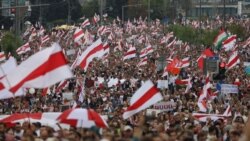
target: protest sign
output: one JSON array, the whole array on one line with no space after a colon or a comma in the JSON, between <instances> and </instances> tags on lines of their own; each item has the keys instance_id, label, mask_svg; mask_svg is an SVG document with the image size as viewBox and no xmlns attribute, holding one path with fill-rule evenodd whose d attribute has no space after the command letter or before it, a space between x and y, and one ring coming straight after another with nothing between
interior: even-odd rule
<instances>
[{"instance_id":1,"label":"protest sign","mask_svg":"<svg viewBox=\"0 0 250 141\"><path fill-rule=\"evenodd\" d=\"M234 93L238 93L238 86L237 85L227 84L221 84L221 93L224 94Z\"/></svg>"},{"instance_id":2,"label":"protest sign","mask_svg":"<svg viewBox=\"0 0 250 141\"><path fill-rule=\"evenodd\" d=\"M167 101L169 102L160 102L154 105L154 109L160 110L163 111L171 111L176 107L176 103L171 101Z\"/></svg>"},{"instance_id":3,"label":"protest sign","mask_svg":"<svg viewBox=\"0 0 250 141\"><path fill-rule=\"evenodd\" d=\"M161 89L165 89L166 88L167 90L168 86L168 80L158 80L157 83L157 88Z\"/></svg>"},{"instance_id":4,"label":"protest sign","mask_svg":"<svg viewBox=\"0 0 250 141\"><path fill-rule=\"evenodd\" d=\"M244 62L243 65L246 66L250 66L250 62Z\"/></svg>"}]
</instances>

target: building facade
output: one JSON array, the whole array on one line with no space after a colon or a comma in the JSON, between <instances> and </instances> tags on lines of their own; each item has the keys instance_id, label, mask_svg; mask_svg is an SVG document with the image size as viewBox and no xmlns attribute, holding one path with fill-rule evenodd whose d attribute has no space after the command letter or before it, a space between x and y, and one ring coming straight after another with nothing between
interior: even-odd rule
<instances>
[{"instance_id":1,"label":"building facade","mask_svg":"<svg viewBox=\"0 0 250 141\"><path fill-rule=\"evenodd\" d=\"M241 16L245 14L250 14L250 0L240 0L242 1L236 0L193 0L193 6L192 8L187 14L188 17L200 17L198 16L207 17L215 17L218 15L223 15L224 11L224 4L225 6L225 13L226 15L235 16Z\"/></svg>"}]
</instances>

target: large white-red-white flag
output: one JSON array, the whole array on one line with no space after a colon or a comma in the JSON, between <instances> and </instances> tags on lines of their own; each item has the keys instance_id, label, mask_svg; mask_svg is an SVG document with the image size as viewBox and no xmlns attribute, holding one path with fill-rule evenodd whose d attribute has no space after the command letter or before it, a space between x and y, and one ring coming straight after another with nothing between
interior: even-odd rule
<instances>
[{"instance_id":1,"label":"large white-red-white flag","mask_svg":"<svg viewBox=\"0 0 250 141\"><path fill-rule=\"evenodd\" d=\"M0 80L4 78L8 73L14 70L17 66L16 59L12 57L10 57L5 63L1 64L0 79ZM5 99L12 98L16 96L20 96L24 94L22 93L24 92L20 91L17 93L15 93L15 95L8 90L9 89L3 88L5 89L1 89L0 92L0 99Z\"/></svg>"},{"instance_id":2,"label":"large white-red-white flag","mask_svg":"<svg viewBox=\"0 0 250 141\"><path fill-rule=\"evenodd\" d=\"M123 118L126 119L143 110L154 104L163 99L162 95L152 82L151 80L148 80L139 88L131 98L130 103L130 105L123 114Z\"/></svg>"},{"instance_id":3,"label":"large white-red-white flag","mask_svg":"<svg viewBox=\"0 0 250 141\"><path fill-rule=\"evenodd\" d=\"M26 60L24 61L12 71L5 76L0 82L1 82L0 89L6 88L12 92L13 93L17 92L20 89L24 87L25 88L44 88L49 87L60 81L73 77L73 75L68 65L65 57L59 44L58 43L54 43L51 47L45 49L33 55Z\"/></svg>"},{"instance_id":4,"label":"large white-red-white flag","mask_svg":"<svg viewBox=\"0 0 250 141\"><path fill-rule=\"evenodd\" d=\"M102 58L103 54L104 56L104 51L101 39L99 39L96 41L85 50L78 59L77 64L77 65L85 71L86 71L90 62L95 58Z\"/></svg>"},{"instance_id":5,"label":"large white-red-white flag","mask_svg":"<svg viewBox=\"0 0 250 141\"><path fill-rule=\"evenodd\" d=\"M230 57L228 63L226 65L228 69L230 69L234 67L235 66L240 63L240 61L239 56L237 51L234 51Z\"/></svg>"},{"instance_id":6,"label":"large white-red-white flag","mask_svg":"<svg viewBox=\"0 0 250 141\"><path fill-rule=\"evenodd\" d=\"M17 54L20 55L25 53L31 50L29 43L28 41L27 43L20 47L16 50Z\"/></svg>"},{"instance_id":7,"label":"large white-red-white flag","mask_svg":"<svg viewBox=\"0 0 250 141\"><path fill-rule=\"evenodd\" d=\"M206 103L208 99L209 94L211 90L212 84L211 86L210 80L209 76L210 77L209 73L207 73L207 75L205 79L205 85L204 85L201 93L198 99L198 103L197 104L199 108L200 111L205 112L207 111L207 107Z\"/></svg>"}]
</instances>

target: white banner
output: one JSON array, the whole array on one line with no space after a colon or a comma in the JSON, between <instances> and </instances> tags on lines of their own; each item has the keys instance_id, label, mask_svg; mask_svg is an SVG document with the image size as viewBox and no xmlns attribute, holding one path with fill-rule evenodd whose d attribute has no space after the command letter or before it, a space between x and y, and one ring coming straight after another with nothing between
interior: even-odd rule
<instances>
[{"instance_id":1,"label":"white banner","mask_svg":"<svg viewBox=\"0 0 250 141\"><path fill-rule=\"evenodd\" d=\"M166 89L164 88L168 89L168 80L158 80L157 83L157 88L162 89Z\"/></svg>"},{"instance_id":2,"label":"white banner","mask_svg":"<svg viewBox=\"0 0 250 141\"><path fill-rule=\"evenodd\" d=\"M227 84L221 84L221 93L223 94L236 93L237 95L238 91L238 86L237 85Z\"/></svg>"},{"instance_id":3,"label":"white banner","mask_svg":"<svg viewBox=\"0 0 250 141\"><path fill-rule=\"evenodd\" d=\"M176 103L171 101L167 101L169 102L160 102L154 105L154 109L160 110L163 111L171 111L176 107Z\"/></svg>"},{"instance_id":4,"label":"white banner","mask_svg":"<svg viewBox=\"0 0 250 141\"><path fill-rule=\"evenodd\" d=\"M250 66L250 62L244 62L243 65L246 66Z\"/></svg>"}]
</instances>

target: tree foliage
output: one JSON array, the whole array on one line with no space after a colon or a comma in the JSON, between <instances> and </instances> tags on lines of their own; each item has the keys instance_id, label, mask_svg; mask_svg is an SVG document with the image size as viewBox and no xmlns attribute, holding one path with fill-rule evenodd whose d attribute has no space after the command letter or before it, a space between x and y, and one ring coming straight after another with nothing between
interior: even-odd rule
<instances>
[{"instance_id":1,"label":"tree foliage","mask_svg":"<svg viewBox=\"0 0 250 141\"><path fill-rule=\"evenodd\" d=\"M21 42L20 38L19 38L12 33L10 32L6 32L3 37L1 41L1 48L4 52L6 56L10 53L14 56L16 56L16 50L20 45L21 47Z\"/></svg>"},{"instance_id":2,"label":"tree foliage","mask_svg":"<svg viewBox=\"0 0 250 141\"><path fill-rule=\"evenodd\" d=\"M179 39L185 42L188 42L192 44L202 44L206 46L212 46L213 44L214 39L218 33L218 30L204 30L196 29L192 27L188 26L176 25L171 25L168 30L171 31L173 31L175 36Z\"/></svg>"},{"instance_id":3,"label":"tree foliage","mask_svg":"<svg viewBox=\"0 0 250 141\"><path fill-rule=\"evenodd\" d=\"M93 1L89 1L85 2L85 3L82 8L82 12L84 16L90 18L91 16L92 18L95 13L99 13L99 11L98 0L91 0Z\"/></svg>"},{"instance_id":4,"label":"tree foliage","mask_svg":"<svg viewBox=\"0 0 250 141\"><path fill-rule=\"evenodd\" d=\"M65 19L65 22L68 16L68 8L70 7L71 15L71 19L73 22L79 19L82 15L81 9L82 9L81 5L80 5L78 0L42 0L41 3L44 4L50 4L49 6L45 6L40 8L41 7L32 7L32 9L31 16L29 20L33 23L39 21L39 17L41 14L43 21L44 25L45 24L48 22L57 21L55 20L61 19ZM31 4L39 4L39 1L35 0L31 0ZM69 5L70 3L70 6Z\"/></svg>"},{"instance_id":5,"label":"tree foliage","mask_svg":"<svg viewBox=\"0 0 250 141\"><path fill-rule=\"evenodd\" d=\"M238 38L243 39L247 38L247 34L248 34L245 30L245 28L241 25L233 23L234 24L227 25L228 32L229 30L232 34L236 34Z\"/></svg>"}]
</instances>

